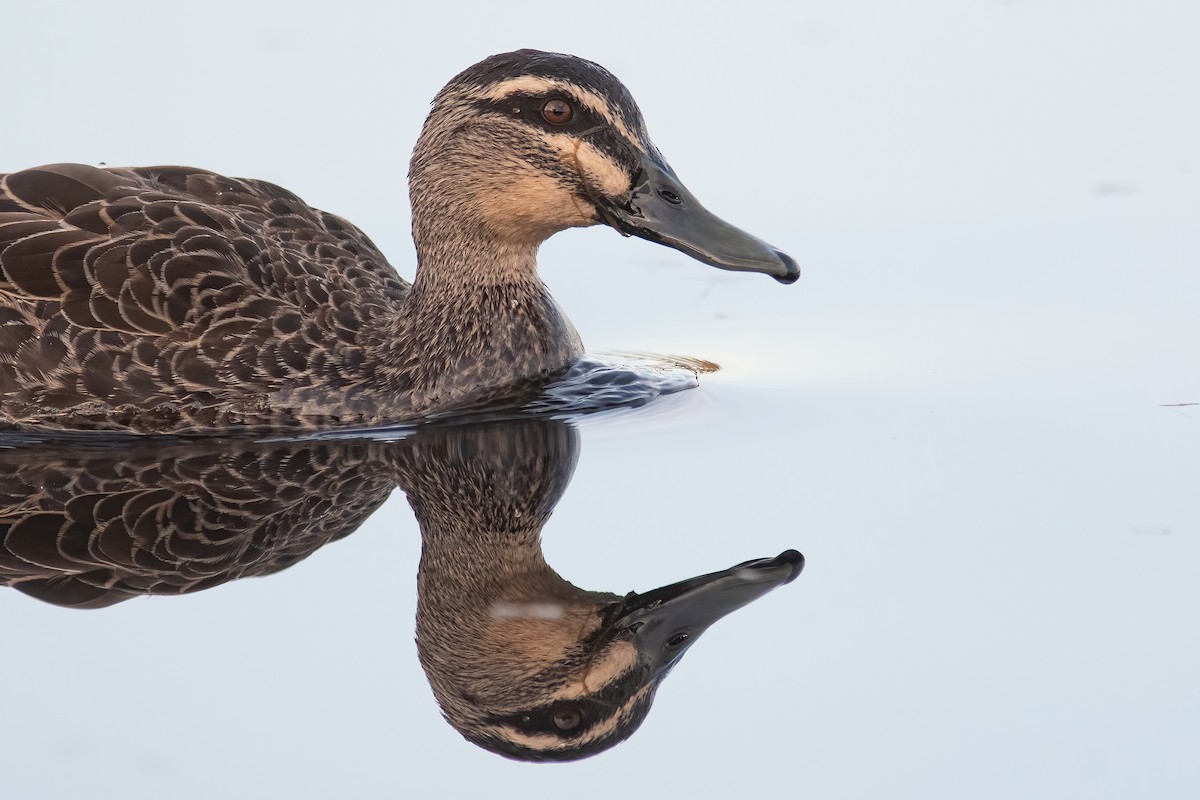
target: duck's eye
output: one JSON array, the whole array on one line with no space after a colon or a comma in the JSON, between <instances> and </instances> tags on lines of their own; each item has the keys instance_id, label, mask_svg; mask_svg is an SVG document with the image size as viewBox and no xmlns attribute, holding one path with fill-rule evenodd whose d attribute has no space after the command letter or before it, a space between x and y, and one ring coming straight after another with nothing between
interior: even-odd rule
<instances>
[{"instance_id":1,"label":"duck's eye","mask_svg":"<svg viewBox=\"0 0 1200 800\"><path fill-rule=\"evenodd\" d=\"M545 120L552 124L560 125L570 122L573 117L574 112L572 106L567 102L561 99L551 99L546 102L542 109L542 114Z\"/></svg>"},{"instance_id":2,"label":"duck's eye","mask_svg":"<svg viewBox=\"0 0 1200 800\"><path fill-rule=\"evenodd\" d=\"M582 715L578 707L570 705L560 707L554 711L552 719L556 727L561 730L566 731L572 730L580 725L582 721Z\"/></svg>"}]
</instances>

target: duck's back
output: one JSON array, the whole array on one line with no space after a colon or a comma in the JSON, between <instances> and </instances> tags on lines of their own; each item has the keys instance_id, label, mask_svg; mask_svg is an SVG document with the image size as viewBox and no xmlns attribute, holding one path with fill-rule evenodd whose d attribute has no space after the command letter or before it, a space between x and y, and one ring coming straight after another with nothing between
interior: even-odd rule
<instances>
[{"instance_id":1,"label":"duck's back","mask_svg":"<svg viewBox=\"0 0 1200 800\"><path fill-rule=\"evenodd\" d=\"M111 170L67 163L0 175L0 427L25 424L143 430L214 427L296 412L275 402L283 395L303 400L306 389L342 398L369 379L370 359L364 357L364 335L397 310L409 288L365 235L342 218L313 209L288 191L267 182L235 179L183 166Z\"/></svg>"}]
</instances>

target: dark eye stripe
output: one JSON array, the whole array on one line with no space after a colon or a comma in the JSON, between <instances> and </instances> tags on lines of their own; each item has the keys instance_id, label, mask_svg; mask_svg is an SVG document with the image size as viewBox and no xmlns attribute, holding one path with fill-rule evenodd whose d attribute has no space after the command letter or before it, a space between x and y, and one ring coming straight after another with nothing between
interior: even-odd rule
<instances>
[{"instance_id":1,"label":"dark eye stripe","mask_svg":"<svg viewBox=\"0 0 1200 800\"><path fill-rule=\"evenodd\" d=\"M571 101L574 108L574 114L571 120L564 124L553 124L546 121L541 112L549 98L543 95L531 95L517 94L498 100L476 100L473 105L482 112L495 113L517 118L541 130L555 133L583 134L587 142L596 147L632 174L636 169L640 159L636 144L628 141L612 127L610 122L586 107Z\"/></svg>"},{"instance_id":2,"label":"dark eye stripe","mask_svg":"<svg viewBox=\"0 0 1200 800\"><path fill-rule=\"evenodd\" d=\"M483 111L500 113L510 117L515 117L548 131L563 132L581 131L601 125L607 126L608 122L584 106L568 99L574 113L567 123L550 123L543 115L543 109L550 100L563 99L558 96L516 94L497 100L475 100L476 107Z\"/></svg>"}]
</instances>

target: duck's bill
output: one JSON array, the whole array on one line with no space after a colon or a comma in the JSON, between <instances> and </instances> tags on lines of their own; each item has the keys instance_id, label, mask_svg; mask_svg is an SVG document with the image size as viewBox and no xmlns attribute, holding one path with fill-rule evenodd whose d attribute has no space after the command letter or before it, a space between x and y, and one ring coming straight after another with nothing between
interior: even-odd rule
<instances>
[{"instance_id":1,"label":"duck's bill","mask_svg":"<svg viewBox=\"0 0 1200 800\"><path fill-rule=\"evenodd\" d=\"M623 600L617 628L631 630L640 652L655 673L665 675L694 641L717 620L796 578L804 568L804 557L796 550L788 550L776 557L748 561L728 569L679 582L639 595L632 595Z\"/></svg>"},{"instance_id":2,"label":"duck's bill","mask_svg":"<svg viewBox=\"0 0 1200 800\"><path fill-rule=\"evenodd\" d=\"M705 209L675 175L671 169L644 159L630 200L622 205L602 201L597 204L602 220L620 232L669 246L712 266L727 270L767 273L786 285L795 282L801 274L797 263L782 251L726 222Z\"/></svg>"}]
</instances>

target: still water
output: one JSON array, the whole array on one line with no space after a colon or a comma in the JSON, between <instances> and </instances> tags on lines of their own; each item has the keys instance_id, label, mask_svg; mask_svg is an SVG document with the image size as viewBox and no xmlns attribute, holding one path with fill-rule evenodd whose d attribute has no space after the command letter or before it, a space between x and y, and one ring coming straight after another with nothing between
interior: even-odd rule
<instances>
[{"instance_id":1,"label":"still water","mask_svg":"<svg viewBox=\"0 0 1200 800\"><path fill-rule=\"evenodd\" d=\"M471 744L443 720L414 641L422 531L417 515L383 477L353 503L314 505L290 568L173 597L134 597L97 610L64 609L11 589L0 589L0 759L5 797L356 797L674 794L702 797L768 793L820 797L1194 797L1200 784L1200 631L1200 322L1200 109L1192 102L1197 14L1183 6L1107 3L1085 17L1040 4L842 4L739 8L739 19L637 6L564 24L561 3L513 20L499 5L464 27L458 9L374 10L336 47L326 6L297 4L290 18L229 4L249 44L239 58L213 62L212 41L228 41L230 20L217 12L180 21L150 16L114 24L108 11L76 9L78 27L6 11L12 63L37 64L41 79L14 83L7 96L40 123L4 128L4 170L66 159L122 164L183 162L273 180L358 223L408 276L412 271L401 184L406 157L429 100L450 74L486 54L523 45L570 51L603 62L630 86L681 178L715 211L796 255L804 274L795 286L713 271L666 250L601 231L568 232L542 248L543 276L591 349L680 353L722 365L696 387L623 412L591 416L555 433L576 450L574 471L541 531L544 562L572 586L622 597L795 548L807 559L803 574L715 623L668 675L640 729L624 744L573 765L517 764ZM138 74L146 96L173 97L182 70L196 86L272 86L222 97L221 117L255 120L254 126L197 126L194 104L153 104L167 136L151 136L109 92L47 93L112 60L110 30L123 41L173 41L179 63ZM370 451L358 460L315 462L356 475L380 453L415 446L404 436L393 442L312 444ZM661 52L629 43L658 30L692 45ZM320 523L331 515L364 520L342 539ZM310 80L279 80L280 63L313 64ZM312 114L314 95L337 95L340 114ZM238 562L230 543L197 580Z\"/></svg>"}]
</instances>

